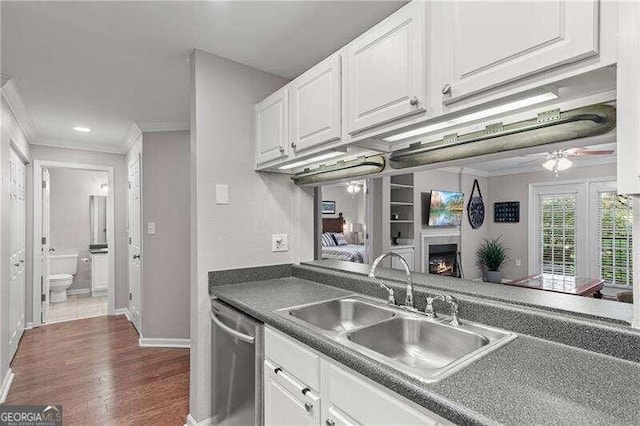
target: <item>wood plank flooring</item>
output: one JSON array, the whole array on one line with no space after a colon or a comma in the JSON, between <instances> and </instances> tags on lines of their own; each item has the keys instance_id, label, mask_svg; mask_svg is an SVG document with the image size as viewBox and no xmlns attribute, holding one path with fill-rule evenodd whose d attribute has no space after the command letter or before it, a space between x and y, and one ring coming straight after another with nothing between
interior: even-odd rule
<instances>
[{"instance_id":1,"label":"wood plank flooring","mask_svg":"<svg viewBox=\"0 0 640 426\"><path fill-rule=\"evenodd\" d=\"M47 325L25 332L12 365L15 375L6 404L63 404L63 421L65 425L184 425L189 409L189 349L138 347L138 334L124 316L103 316Z\"/></svg>"}]
</instances>

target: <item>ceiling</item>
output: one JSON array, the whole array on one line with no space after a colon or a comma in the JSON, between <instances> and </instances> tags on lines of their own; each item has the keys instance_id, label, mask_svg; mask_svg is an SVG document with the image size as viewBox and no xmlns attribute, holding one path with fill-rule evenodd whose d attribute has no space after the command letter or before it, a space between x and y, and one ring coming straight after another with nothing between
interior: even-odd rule
<instances>
[{"instance_id":1,"label":"ceiling","mask_svg":"<svg viewBox=\"0 0 640 426\"><path fill-rule=\"evenodd\" d=\"M44 2L1 1L1 73L11 77L20 92L24 105L33 122L34 143L122 153L125 136L134 122L144 129L185 129L189 122L189 102L188 59L192 49L197 48L291 80L341 47L403 5L407 1L187 1L165 2L156 1L122 2L117 1L73 2L60 1ZM71 129L75 126L91 127L92 133L79 133Z\"/></svg>"}]
</instances>

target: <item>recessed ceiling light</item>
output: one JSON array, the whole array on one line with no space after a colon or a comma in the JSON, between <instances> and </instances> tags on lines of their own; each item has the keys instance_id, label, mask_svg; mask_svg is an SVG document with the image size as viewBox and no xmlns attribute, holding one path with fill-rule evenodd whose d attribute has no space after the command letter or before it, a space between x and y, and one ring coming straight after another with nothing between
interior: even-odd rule
<instances>
[{"instance_id":1,"label":"recessed ceiling light","mask_svg":"<svg viewBox=\"0 0 640 426\"><path fill-rule=\"evenodd\" d=\"M92 131L90 128L81 126L75 126L77 127L73 127L73 131L74 130L78 132L86 133L90 133Z\"/></svg>"}]
</instances>

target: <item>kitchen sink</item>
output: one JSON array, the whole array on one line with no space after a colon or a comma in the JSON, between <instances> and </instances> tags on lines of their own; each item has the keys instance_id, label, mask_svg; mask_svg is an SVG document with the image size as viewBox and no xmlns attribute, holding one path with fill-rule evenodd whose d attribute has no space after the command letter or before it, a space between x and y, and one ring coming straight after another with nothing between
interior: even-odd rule
<instances>
[{"instance_id":1,"label":"kitchen sink","mask_svg":"<svg viewBox=\"0 0 640 426\"><path fill-rule=\"evenodd\" d=\"M450 318L444 315L435 318L431 318L417 311L410 311L394 305L389 305L379 299L358 295L353 295L344 298L282 309L276 312L288 319L301 325L313 328L325 336L353 350L361 353L383 364L428 383L437 381L463 368L516 338L515 334L484 325L463 320L457 325L450 324Z\"/></svg>"},{"instance_id":2,"label":"kitchen sink","mask_svg":"<svg viewBox=\"0 0 640 426\"><path fill-rule=\"evenodd\" d=\"M343 331L380 322L394 317L396 314L391 310L374 305L352 298L344 298L291 309L288 310L288 314L302 321L313 325L323 330L336 331Z\"/></svg>"}]
</instances>

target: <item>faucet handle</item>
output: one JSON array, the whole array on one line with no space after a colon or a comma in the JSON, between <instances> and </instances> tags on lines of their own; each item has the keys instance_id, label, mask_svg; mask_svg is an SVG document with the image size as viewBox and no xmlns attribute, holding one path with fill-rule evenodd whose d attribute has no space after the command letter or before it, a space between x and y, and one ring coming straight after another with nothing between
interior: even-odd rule
<instances>
[{"instance_id":1,"label":"faucet handle","mask_svg":"<svg viewBox=\"0 0 640 426\"><path fill-rule=\"evenodd\" d=\"M389 287L388 289L387 287L388 294L387 303L390 305L396 305L394 289Z\"/></svg>"},{"instance_id":2,"label":"faucet handle","mask_svg":"<svg viewBox=\"0 0 640 426\"><path fill-rule=\"evenodd\" d=\"M450 324L453 326L459 326L460 322L458 318L458 314L459 308L458 301L455 297L448 295L445 296L445 301L451 305L451 319Z\"/></svg>"},{"instance_id":3,"label":"faucet handle","mask_svg":"<svg viewBox=\"0 0 640 426\"><path fill-rule=\"evenodd\" d=\"M429 297L429 295L426 299L426 303L425 312L426 316L430 318L437 318L437 315L435 310L433 306L433 303L436 299L436 297Z\"/></svg>"}]
</instances>

